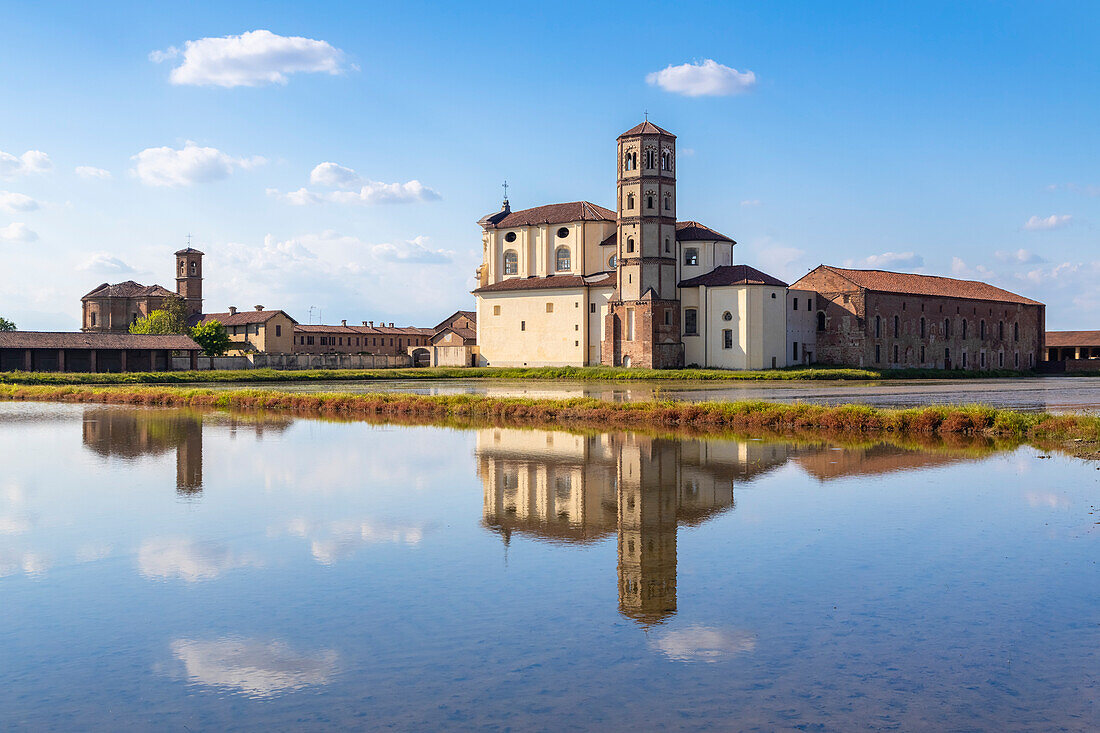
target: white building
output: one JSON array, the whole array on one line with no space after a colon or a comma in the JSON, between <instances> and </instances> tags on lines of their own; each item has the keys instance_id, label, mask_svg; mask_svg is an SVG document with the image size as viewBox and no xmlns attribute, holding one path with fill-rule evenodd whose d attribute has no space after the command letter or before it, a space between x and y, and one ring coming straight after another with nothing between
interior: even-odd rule
<instances>
[{"instance_id":1,"label":"white building","mask_svg":"<svg viewBox=\"0 0 1100 733\"><path fill-rule=\"evenodd\" d=\"M798 328L798 357L788 342L788 300L786 284L749 266L734 264L734 240L696 221L676 222L675 136L647 121L618 137L617 212L583 201L512 211L507 199L499 212L481 218L483 254L476 291L479 364L493 366L579 366L592 365L666 367L690 365L735 369L761 369L802 362L807 336Z\"/></svg>"}]
</instances>

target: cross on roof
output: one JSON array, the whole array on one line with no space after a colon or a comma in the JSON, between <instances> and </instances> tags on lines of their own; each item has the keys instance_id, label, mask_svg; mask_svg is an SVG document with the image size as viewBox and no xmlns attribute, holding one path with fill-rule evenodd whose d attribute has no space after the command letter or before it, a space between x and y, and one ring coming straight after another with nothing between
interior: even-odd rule
<instances>
[{"instance_id":1,"label":"cross on roof","mask_svg":"<svg viewBox=\"0 0 1100 733\"><path fill-rule=\"evenodd\" d=\"M502 183L502 187L504 191L504 200L507 201L508 199L508 184L506 180Z\"/></svg>"}]
</instances>

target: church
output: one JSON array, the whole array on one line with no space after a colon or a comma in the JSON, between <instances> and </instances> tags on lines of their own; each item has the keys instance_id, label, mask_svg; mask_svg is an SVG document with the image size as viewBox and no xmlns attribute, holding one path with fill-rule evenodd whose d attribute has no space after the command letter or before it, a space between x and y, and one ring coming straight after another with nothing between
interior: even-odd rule
<instances>
[{"instance_id":1,"label":"church","mask_svg":"<svg viewBox=\"0 0 1100 733\"><path fill-rule=\"evenodd\" d=\"M677 221L676 136L647 120L617 137L616 211L585 201L547 205L513 212L506 198L500 211L481 218L483 261L477 272L477 341L481 366L575 366L598 365L656 368L691 366L743 369L775 368L812 359L813 345L788 349L788 324L798 333L814 334L811 308L789 312L788 300L799 296L778 279L749 266L733 264L735 240L697 221ZM787 322L804 316L805 324Z\"/></svg>"}]
</instances>

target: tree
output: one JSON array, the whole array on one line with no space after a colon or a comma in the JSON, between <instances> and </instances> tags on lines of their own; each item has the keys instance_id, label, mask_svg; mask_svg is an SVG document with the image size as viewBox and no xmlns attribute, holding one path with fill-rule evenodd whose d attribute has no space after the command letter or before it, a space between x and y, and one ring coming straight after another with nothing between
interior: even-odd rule
<instances>
[{"instance_id":1,"label":"tree","mask_svg":"<svg viewBox=\"0 0 1100 733\"><path fill-rule=\"evenodd\" d=\"M0 332L10 332L17 331L16 324L0 316Z\"/></svg>"},{"instance_id":2,"label":"tree","mask_svg":"<svg viewBox=\"0 0 1100 733\"><path fill-rule=\"evenodd\" d=\"M221 356L226 353L231 343L226 327L217 320L212 320L193 327L190 331L191 338L202 347L206 356Z\"/></svg>"},{"instance_id":3,"label":"tree","mask_svg":"<svg viewBox=\"0 0 1100 733\"><path fill-rule=\"evenodd\" d=\"M165 298L161 308L153 311L130 325L129 332L133 334L187 334L189 330L187 324L187 314L183 299L177 295L172 295Z\"/></svg>"}]
</instances>

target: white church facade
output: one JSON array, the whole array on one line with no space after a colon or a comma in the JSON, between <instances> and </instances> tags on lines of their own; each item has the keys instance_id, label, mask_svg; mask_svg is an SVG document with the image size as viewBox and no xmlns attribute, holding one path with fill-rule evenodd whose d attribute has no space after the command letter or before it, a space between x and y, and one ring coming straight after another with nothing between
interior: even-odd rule
<instances>
[{"instance_id":1,"label":"white church facade","mask_svg":"<svg viewBox=\"0 0 1100 733\"><path fill-rule=\"evenodd\" d=\"M506 199L500 211L481 218L483 255L476 290L478 361L483 366L632 366L658 368L692 366L743 369L772 368L813 361L813 293L788 290L786 283L746 265L734 264L734 240L696 221L677 221L675 136L647 121L618 136L616 211L583 201L512 211ZM793 308L800 298L804 307Z\"/></svg>"}]
</instances>

